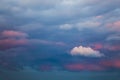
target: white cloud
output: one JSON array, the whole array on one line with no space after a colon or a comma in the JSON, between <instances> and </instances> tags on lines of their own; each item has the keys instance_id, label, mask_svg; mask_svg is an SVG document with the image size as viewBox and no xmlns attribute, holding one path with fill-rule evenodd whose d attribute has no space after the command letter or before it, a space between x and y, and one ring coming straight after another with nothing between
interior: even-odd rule
<instances>
[{"instance_id":1,"label":"white cloud","mask_svg":"<svg viewBox=\"0 0 120 80\"><path fill-rule=\"evenodd\" d=\"M109 41L114 40L118 40L119 42L120 38L120 34L114 34L116 35L112 35L106 38L108 39L105 40Z\"/></svg>"},{"instance_id":2,"label":"white cloud","mask_svg":"<svg viewBox=\"0 0 120 80\"><path fill-rule=\"evenodd\" d=\"M66 24L60 25L60 27L59 28L63 30L70 30L74 28L80 30L88 28L89 30L89 28L93 29L94 28L98 28L101 24L102 23L92 20L91 21L87 21L79 22L72 24Z\"/></svg>"},{"instance_id":3,"label":"white cloud","mask_svg":"<svg viewBox=\"0 0 120 80\"><path fill-rule=\"evenodd\" d=\"M100 22L92 21L84 21L86 22L81 22L76 24L76 25L78 29L81 28L79 29L84 28L94 28L100 26L101 23Z\"/></svg>"},{"instance_id":4,"label":"white cloud","mask_svg":"<svg viewBox=\"0 0 120 80\"><path fill-rule=\"evenodd\" d=\"M75 47L71 50L70 54L74 56L75 55L79 55L89 57L101 57L105 55L103 54L98 51L91 49L93 48L80 46L79 47Z\"/></svg>"},{"instance_id":5,"label":"white cloud","mask_svg":"<svg viewBox=\"0 0 120 80\"><path fill-rule=\"evenodd\" d=\"M60 29L67 30L73 29L71 28L74 27L70 24L63 24L65 25L60 25Z\"/></svg>"}]
</instances>

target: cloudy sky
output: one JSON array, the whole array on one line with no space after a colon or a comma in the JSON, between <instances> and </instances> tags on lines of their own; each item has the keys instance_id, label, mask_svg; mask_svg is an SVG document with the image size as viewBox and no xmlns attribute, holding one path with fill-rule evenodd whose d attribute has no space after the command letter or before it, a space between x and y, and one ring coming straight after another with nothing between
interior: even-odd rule
<instances>
[{"instance_id":1,"label":"cloudy sky","mask_svg":"<svg viewBox=\"0 0 120 80\"><path fill-rule=\"evenodd\" d=\"M20 74L19 71L23 71L28 67L33 70L34 70L32 74L36 71L40 71L35 74L43 74L50 77L48 71L52 74L59 73L59 75L66 74L62 80L66 79L69 76L77 74L79 72L88 78L82 80L88 80L90 75L88 74L92 74L92 76L98 76L93 72L101 73L98 75L107 76L115 73L116 75L110 78L118 80L120 77L116 76L120 73L120 4L119 6L120 0L1 0L0 3L0 69L0 73L3 77L11 72L6 72L6 70L10 71L14 71L18 72L18 76L21 76L21 72ZM55 78L51 75L51 79ZM107 72L111 72L109 75ZM15 76L12 73L11 76ZM7 80L4 77L3 80ZM80 77L78 76L72 76L75 77ZM104 80L100 77L99 79ZM98 80L96 77L95 80ZM1 70L4 69L5 71ZM18 79L13 78L16 80Z\"/></svg>"}]
</instances>

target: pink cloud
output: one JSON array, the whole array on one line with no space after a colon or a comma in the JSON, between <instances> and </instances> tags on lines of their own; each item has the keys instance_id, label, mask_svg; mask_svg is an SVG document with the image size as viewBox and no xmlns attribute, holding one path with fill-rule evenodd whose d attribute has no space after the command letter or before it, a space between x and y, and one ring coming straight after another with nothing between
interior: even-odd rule
<instances>
[{"instance_id":1,"label":"pink cloud","mask_svg":"<svg viewBox=\"0 0 120 80\"><path fill-rule=\"evenodd\" d=\"M64 46L66 46L66 44L62 42L57 42L45 40L37 39L32 39L28 40L30 42L28 43L38 44L51 45Z\"/></svg>"},{"instance_id":2,"label":"pink cloud","mask_svg":"<svg viewBox=\"0 0 120 80\"><path fill-rule=\"evenodd\" d=\"M100 63L103 67L110 68L108 67L120 68L120 59L115 59L117 60L111 60L101 61Z\"/></svg>"},{"instance_id":3,"label":"pink cloud","mask_svg":"<svg viewBox=\"0 0 120 80\"><path fill-rule=\"evenodd\" d=\"M114 25L120 28L120 21L117 21L113 23Z\"/></svg>"},{"instance_id":4,"label":"pink cloud","mask_svg":"<svg viewBox=\"0 0 120 80\"><path fill-rule=\"evenodd\" d=\"M7 31L3 31L1 34L1 36L4 38L0 40L0 50L4 50L9 49L15 47L17 47L25 45L31 45L35 44L42 45L40 44L47 45L62 46L63 46L67 45L66 44L62 42L57 42L45 40L37 39L29 39L27 38L28 34L18 31L6 30Z\"/></svg>"},{"instance_id":5,"label":"pink cloud","mask_svg":"<svg viewBox=\"0 0 120 80\"><path fill-rule=\"evenodd\" d=\"M15 40L17 39L2 39L4 40L0 40L0 45L22 45L26 44L27 40L25 39Z\"/></svg>"},{"instance_id":6,"label":"pink cloud","mask_svg":"<svg viewBox=\"0 0 120 80\"><path fill-rule=\"evenodd\" d=\"M4 31L0 34L4 37L25 37L29 36L25 33L18 31L7 30L5 31Z\"/></svg>"},{"instance_id":7,"label":"pink cloud","mask_svg":"<svg viewBox=\"0 0 120 80\"><path fill-rule=\"evenodd\" d=\"M116 21L116 22L106 24L105 26L109 28L109 30L114 31L120 31L120 21Z\"/></svg>"},{"instance_id":8,"label":"pink cloud","mask_svg":"<svg viewBox=\"0 0 120 80\"><path fill-rule=\"evenodd\" d=\"M120 50L120 45L117 45L109 47L110 50L115 50L113 51Z\"/></svg>"},{"instance_id":9,"label":"pink cloud","mask_svg":"<svg viewBox=\"0 0 120 80\"><path fill-rule=\"evenodd\" d=\"M115 60L114 62L114 66L117 68L120 68L120 60Z\"/></svg>"},{"instance_id":10,"label":"pink cloud","mask_svg":"<svg viewBox=\"0 0 120 80\"><path fill-rule=\"evenodd\" d=\"M101 15L95 17L96 19L100 19L104 17Z\"/></svg>"},{"instance_id":11,"label":"pink cloud","mask_svg":"<svg viewBox=\"0 0 120 80\"><path fill-rule=\"evenodd\" d=\"M93 49L98 50L102 49L103 47L104 46L100 43L97 43L93 45Z\"/></svg>"},{"instance_id":12,"label":"pink cloud","mask_svg":"<svg viewBox=\"0 0 120 80\"><path fill-rule=\"evenodd\" d=\"M106 44L105 49L107 49L111 51L119 51L120 49L120 45L107 45Z\"/></svg>"},{"instance_id":13,"label":"pink cloud","mask_svg":"<svg viewBox=\"0 0 120 80\"><path fill-rule=\"evenodd\" d=\"M107 70L111 68L119 68L120 70L120 59L116 59L114 60L104 60L97 63L99 64L92 64L94 63L88 64L74 63L69 64L65 64L64 67L66 70L71 71L100 71Z\"/></svg>"},{"instance_id":14,"label":"pink cloud","mask_svg":"<svg viewBox=\"0 0 120 80\"><path fill-rule=\"evenodd\" d=\"M18 39L20 40L12 39L2 39L4 40L0 40L0 49L3 50L7 49L18 46L26 45L27 44L27 40L25 39Z\"/></svg>"},{"instance_id":15,"label":"pink cloud","mask_svg":"<svg viewBox=\"0 0 120 80\"><path fill-rule=\"evenodd\" d=\"M64 66L65 68L66 69L72 71L78 71L86 69L84 68L86 67L82 64L68 64Z\"/></svg>"},{"instance_id":16,"label":"pink cloud","mask_svg":"<svg viewBox=\"0 0 120 80\"><path fill-rule=\"evenodd\" d=\"M30 46L28 47L33 46L34 43L36 46L36 44L41 45L41 44L45 45L49 45L60 46L66 46L66 44L62 42L54 42L45 40L35 39L19 38L21 39L8 38L0 40L0 49L3 50L9 49L15 47L23 46L27 45L27 47Z\"/></svg>"},{"instance_id":17,"label":"pink cloud","mask_svg":"<svg viewBox=\"0 0 120 80\"><path fill-rule=\"evenodd\" d=\"M101 66L92 64L85 64L76 63L72 64L68 64L63 67L67 70L74 71L80 71L84 70L91 71L97 71L104 70Z\"/></svg>"},{"instance_id":18,"label":"pink cloud","mask_svg":"<svg viewBox=\"0 0 120 80\"><path fill-rule=\"evenodd\" d=\"M4 38L0 40L0 50L4 50L9 49L15 47L26 45L28 43L28 39L25 37L29 36L25 33L18 31L8 30L6 30L2 32L1 35L1 36ZM18 38L18 39L17 40L17 38Z\"/></svg>"},{"instance_id":19,"label":"pink cloud","mask_svg":"<svg viewBox=\"0 0 120 80\"><path fill-rule=\"evenodd\" d=\"M93 71L97 71L104 70L104 68L103 67L99 65L90 64L86 66L87 70Z\"/></svg>"},{"instance_id":20,"label":"pink cloud","mask_svg":"<svg viewBox=\"0 0 120 80\"><path fill-rule=\"evenodd\" d=\"M94 50L97 50L104 49L112 51L116 51L120 50L120 45L119 44L117 45L112 45L106 44L96 43L91 45Z\"/></svg>"}]
</instances>

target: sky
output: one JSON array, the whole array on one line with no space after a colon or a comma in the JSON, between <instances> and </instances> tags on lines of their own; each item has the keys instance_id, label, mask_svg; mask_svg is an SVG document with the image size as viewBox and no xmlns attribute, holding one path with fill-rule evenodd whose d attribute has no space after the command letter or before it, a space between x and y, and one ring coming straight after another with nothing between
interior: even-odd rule
<instances>
[{"instance_id":1,"label":"sky","mask_svg":"<svg viewBox=\"0 0 120 80\"><path fill-rule=\"evenodd\" d=\"M80 75L82 80L88 80L88 79L97 80L99 79L106 80L106 75L111 77L107 80L113 79L117 80L120 79L119 75L120 73L120 4L119 6L120 0L1 0L0 3L0 74L3 80L6 80L6 75L10 74L9 78L15 78L13 80L18 80L21 76L28 75L31 70L31 74L42 75L48 76L47 78L42 76L41 80L55 79L58 80L57 76L62 76L62 80L66 80L66 79L70 80L78 77L79 80ZM27 70L29 72L25 72L27 67L31 69ZM33 75L33 80L35 79L35 75ZM13 76L18 73L17 77ZM82 75L86 76L82 79ZM97 78L97 73L100 77ZM59 75L52 76L56 74ZM109 75L113 74L113 76ZM21 79L23 80L27 78ZM70 77L67 76L72 76Z\"/></svg>"}]
</instances>

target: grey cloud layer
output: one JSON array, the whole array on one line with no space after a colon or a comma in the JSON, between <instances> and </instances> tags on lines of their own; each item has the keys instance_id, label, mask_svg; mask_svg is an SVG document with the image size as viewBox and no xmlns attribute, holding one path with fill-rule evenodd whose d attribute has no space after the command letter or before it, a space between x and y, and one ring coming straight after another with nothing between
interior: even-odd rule
<instances>
[{"instance_id":1,"label":"grey cloud layer","mask_svg":"<svg viewBox=\"0 0 120 80\"><path fill-rule=\"evenodd\" d=\"M35 66L44 63L55 64L55 66L67 63L81 61L87 59L80 56L79 59L68 54L73 47L78 46L87 46L93 48L91 49L103 48L95 51L99 51L103 53L110 58L111 53L114 58L117 56L119 57L119 51L108 52L108 50L104 49L104 45L108 44L111 46L106 46L111 48L108 48L114 50L119 49L120 39L119 35L120 33L120 4L119 6L120 0L1 0L0 3L0 32L9 31L13 31L12 33L15 34L17 33L15 31L22 32L26 34L29 34L29 36L25 37L29 43L33 45L27 46L18 46L16 49L16 45L14 48L6 50L8 51L8 52L4 51L0 52L5 55L4 56L5 60L7 55L3 53L7 53L10 52L13 53L19 53L19 48L21 53L23 52L24 53L17 56L18 59L23 59L23 62L22 60L20 61L21 63L30 65ZM97 47L92 47L90 46L98 43L102 45L97 45ZM4 39L4 38L0 36L0 39ZM16 41L20 38L15 38ZM65 42L67 45L66 47L64 44ZM89 59L87 60L91 61L93 60ZM118 44L116 47L116 43ZM15 56L15 60L17 61ZM9 59L5 61L9 61ZM13 39L12 42L14 42ZM113 54L116 53L116 55ZM110 47L113 46L112 48Z\"/></svg>"},{"instance_id":2,"label":"grey cloud layer","mask_svg":"<svg viewBox=\"0 0 120 80\"><path fill-rule=\"evenodd\" d=\"M63 20L63 21L67 20L71 20L70 21L74 19L74 20L85 17L91 16L95 16L107 13L112 11L117 8L119 8L119 4L118 4L120 1L118 0L100 1L102 0L75 0L77 1L71 0L51 0L53 1L43 0L45 1L39 0L32 1L30 0L23 1L21 0L22 1L8 0L2 0L1 3L1 11L5 13L4 15L6 14L10 14L6 16L8 16L11 15L15 17L22 18L20 17L31 18L37 18L35 19L45 22L54 21L58 20L57 21Z\"/></svg>"}]
</instances>

